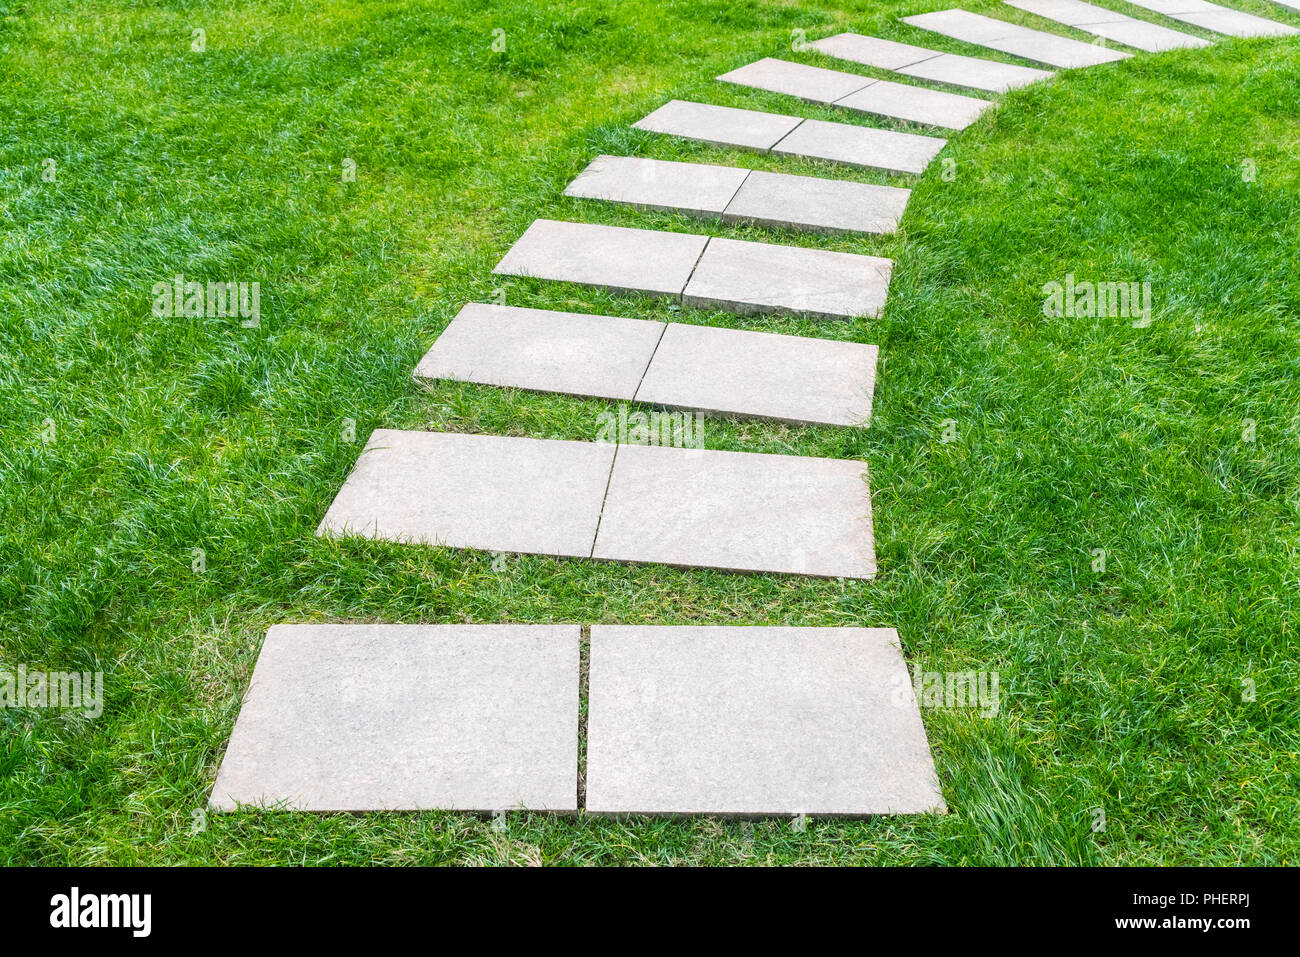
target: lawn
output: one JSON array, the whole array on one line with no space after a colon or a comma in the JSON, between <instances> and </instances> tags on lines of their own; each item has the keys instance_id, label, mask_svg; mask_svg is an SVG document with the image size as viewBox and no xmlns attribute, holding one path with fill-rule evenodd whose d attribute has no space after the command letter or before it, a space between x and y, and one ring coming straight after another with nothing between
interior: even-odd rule
<instances>
[{"instance_id":1,"label":"lawn","mask_svg":"<svg viewBox=\"0 0 1300 957\"><path fill-rule=\"evenodd\" d=\"M891 124L714 82L713 76L766 55L853 69L790 46L794 29L814 39L843 29L1018 62L900 25L896 17L955 5L944 0L796 4L764 0L417 2L86 3L0 0L0 670L104 671L105 712L96 719L45 710L0 710L0 861L10 864L426 864L431 863L1168 864L1295 863L1300 846L1300 655L1300 38L1236 41L1079 70L1007 95L918 179L717 148L632 131L630 124L672 97L882 126ZM913 666L999 674L999 710L923 709L949 815L855 821L620 820L515 814L503 832L481 817L448 813L340 815L202 812L267 627L276 622L329 621L864 625L897 627ZM455 384L417 387L410 371L464 302L500 300L516 305L696 322L878 343L883 357L870 430L707 421L707 448L866 459L870 465L880 576L870 583L799 579L315 539L313 531L376 426L592 440L612 403ZM535 217L686 230L890 256L897 262L884 317L843 323L700 312L568 286L491 276L492 266ZM892 237L830 239L564 199L566 183L600 152L679 158L915 186L903 227ZM174 277L260 283L261 321L153 315L153 284ZM1152 319L1044 315L1044 285L1076 280L1152 283ZM1088 40L996 2L959 5ZM1223 1L1300 27L1300 16L1264 0ZM1113 0L1130 15L1178 26Z\"/></svg>"}]
</instances>

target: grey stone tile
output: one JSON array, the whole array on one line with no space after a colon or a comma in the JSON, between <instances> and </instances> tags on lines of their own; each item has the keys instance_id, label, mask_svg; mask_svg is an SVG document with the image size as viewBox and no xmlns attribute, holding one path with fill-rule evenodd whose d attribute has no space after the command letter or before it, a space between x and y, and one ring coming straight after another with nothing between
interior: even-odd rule
<instances>
[{"instance_id":1,"label":"grey stone tile","mask_svg":"<svg viewBox=\"0 0 1300 957\"><path fill-rule=\"evenodd\" d=\"M885 305L893 262L889 259L821 250L715 238L710 241L683 295L684 304L704 308L722 308L740 313L791 312L822 318L877 317Z\"/></svg>"},{"instance_id":2,"label":"grey stone tile","mask_svg":"<svg viewBox=\"0 0 1300 957\"><path fill-rule=\"evenodd\" d=\"M1210 41L1130 17L1078 0L1005 0L1009 5L1041 17L1059 22L1106 39L1149 52L1155 52L1179 48L1197 48L1211 45Z\"/></svg>"},{"instance_id":3,"label":"grey stone tile","mask_svg":"<svg viewBox=\"0 0 1300 957\"><path fill-rule=\"evenodd\" d=\"M807 120L772 148L775 153L821 159L866 168L912 173L921 173L946 144L946 139L935 137L818 120Z\"/></svg>"},{"instance_id":4,"label":"grey stone tile","mask_svg":"<svg viewBox=\"0 0 1300 957\"><path fill-rule=\"evenodd\" d=\"M639 401L676 408L696 409L728 415L762 417L794 423L864 426L869 422L878 352L875 345L674 323L668 326L635 396Z\"/></svg>"},{"instance_id":5,"label":"grey stone tile","mask_svg":"<svg viewBox=\"0 0 1300 957\"><path fill-rule=\"evenodd\" d=\"M636 229L540 219L535 220L493 271L498 274L526 276L591 285L619 292L638 292L675 296L681 292L707 241L707 237L700 235Z\"/></svg>"},{"instance_id":6,"label":"grey stone tile","mask_svg":"<svg viewBox=\"0 0 1300 957\"><path fill-rule=\"evenodd\" d=\"M987 47L1059 68L1076 68L1127 59L1130 55L1057 35L1030 29L1011 23L957 9L952 9L901 18L905 23L960 40Z\"/></svg>"},{"instance_id":7,"label":"grey stone tile","mask_svg":"<svg viewBox=\"0 0 1300 957\"><path fill-rule=\"evenodd\" d=\"M679 136L717 145L740 147L767 151L802 122L798 117L678 100L672 100L635 124L635 128L653 132Z\"/></svg>"},{"instance_id":8,"label":"grey stone tile","mask_svg":"<svg viewBox=\"0 0 1300 957\"><path fill-rule=\"evenodd\" d=\"M725 210L724 220L834 232L889 233L897 229L912 191L903 188L759 171L753 171Z\"/></svg>"},{"instance_id":9,"label":"grey stone tile","mask_svg":"<svg viewBox=\"0 0 1300 957\"><path fill-rule=\"evenodd\" d=\"M1049 71L952 54L944 54L908 67L900 68L898 72L918 78L994 92L1004 92L1047 79L1055 74Z\"/></svg>"},{"instance_id":10,"label":"grey stone tile","mask_svg":"<svg viewBox=\"0 0 1300 957\"><path fill-rule=\"evenodd\" d=\"M267 635L211 797L212 808L231 811L239 803L311 811L451 809L485 811L517 808L576 811L579 684L579 627L575 625L344 625L275 625Z\"/></svg>"},{"instance_id":11,"label":"grey stone tile","mask_svg":"<svg viewBox=\"0 0 1300 957\"><path fill-rule=\"evenodd\" d=\"M994 103L987 100L890 81L881 80L868 87L837 101L834 105L912 122L960 130L970 125Z\"/></svg>"},{"instance_id":12,"label":"grey stone tile","mask_svg":"<svg viewBox=\"0 0 1300 957\"><path fill-rule=\"evenodd\" d=\"M695 163L666 161L637 157L600 155L565 190L566 196L610 201L650 209L671 210L698 215L721 214L750 172L746 169Z\"/></svg>"},{"instance_id":13,"label":"grey stone tile","mask_svg":"<svg viewBox=\"0 0 1300 957\"><path fill-rule=\"evenodd\" d=\"M613 445L525 438L377 429L317 530L319 535L350 535L401 542L412 542L499 551L587 557L591 551L614 450Z\"/></svg>"},{"instance_id":14,"label":"grey stone tile","mask_svg":"<svg viewBox=\"0 0 1300 957\"><path fill-rule=\"evenodd\" d=\"M882 69L895 70L938 56L941 52L884 39L846 32L812 42L808 45L814 50L822 54Z\"/></svg>"},{"instance_id":15,"label":"grey stone tile","mask_svg":"<svg viewBox=\"0 0 1300 957\"><path fill-rule=\"evenodd\" d=\"M946 808L897 634L893 629L708 626L591 626L586 808L593 813L784 815L840 816L944 812Z\"/></svg>"},{"instance_id":16,"label":"grey stone tile","mask_svg":"<svg viewBox=\"0 0 1300 957\"><path fill-rule=\"evenodd\" d=\"M1200 0L1129 0L1135 5L1186 23L1214 32L1239 37L1251 37L1292 35L1300 31L1288 25Z\"/></svg>"},{"instance_id":17,"label":"grey stone tile","mask_svg":"<svg viewBox=\"0 0 1300 957\"><path fill-rule=\"evenodd\" d=\"M791 95L811 102L830 104L875 82L872 78L771 58L766 58L721 75L717 79L739 85Z\"/></svg>"},{"instance_id":18,"label":"grey stone tile","mask_svg":"<svg viewBox=\"0 0 1300 957\"><path fill-rule=\"evenodd\" d=\"M876 572L865 462L724 451L621 445L615 460L593 556L602 559L755 572L767 572L860 579L872 578Z\"/></svg>"},{"instance_id":19,"label":"grey stone tile","mask_svg":"<svg viewBox=\"0 0 1300 957\"><path fill-rule=\"evenodd\" d=\"M470 303L460 310L416 368L417 378L454 380L548 392L622 399L632 398L666 325L662 322L475 303Z\"/></svg>"}]
</instances>

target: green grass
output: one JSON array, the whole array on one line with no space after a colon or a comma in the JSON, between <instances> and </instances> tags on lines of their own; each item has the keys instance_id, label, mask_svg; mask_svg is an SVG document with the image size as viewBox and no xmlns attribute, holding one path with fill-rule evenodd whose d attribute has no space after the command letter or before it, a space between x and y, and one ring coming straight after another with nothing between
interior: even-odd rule
<instances>
[{"instance_id":1,"label":"green grass","mask_svg":"<svg viewBox=\"0 0 1300 957\"><path fill-rule=\"evenodd\" d=\"M946 183L939 162L918 180L902 230L890 238L818 238L566 201L560 190L598 151L687 158L900 184L910 180L651 137L627 126L672 96L872 124L871 120L716 83L712 76L766 54L829 63L788 49L793 28L814 38L847 28L969 54L980 51L899 25L895 17L952 5L941 0L798 5L767 0L418 2L84 3L0 0L0 656L4 668L105 671L107 710L95 721L44 712L0 711L0 860L9 863L670 863L1057 864L1294 863L1300 846L1300 671L1294 646L1300 599L1300 40L1233 41L1078 71L1017 93L947 146L957 177ZM279 621L394 621L894 625L911 661L929 670L998 671L1001 712L925 711L950 815L921 819L790 822L604 820L516 814L504 834L474 815L230 814L194 831L267 627ZM870 431L709 421L709 448L862 458L870 463L881 576L871 583L819 581L510 556L499 573L488 554L313 538L315 527L375 426L593 440L606 403L452 384L420 389L411 368L463 302L488 298L501 285L510 304L676 319L879 343L883 359ZM843 324L696 312L569 287L491 277L491 266L537 216L709 232L892 256L898 261L884 318ZM152 317L151 285L180 271L190 278L261 282L263 323ZM1156 321L1044 317L1041 287L1070 273L1095 281L1152 281ZM1028 14L982 0L961 5L1052 30ZM1300 17L1264 0L1228 2L1300 26ZM206 52L189 51L194 27L206 30ZM356 159L356 182L341 182L343 158ZM206 572L191 571L192 548L206 550Z\"/></svg>"}]
</instances>

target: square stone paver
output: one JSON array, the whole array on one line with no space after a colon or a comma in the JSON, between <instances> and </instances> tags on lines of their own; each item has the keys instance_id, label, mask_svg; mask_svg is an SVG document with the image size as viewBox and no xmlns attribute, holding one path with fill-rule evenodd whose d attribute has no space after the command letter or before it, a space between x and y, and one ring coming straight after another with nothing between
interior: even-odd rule
<instances>
[{"instance_id":1,"label":"square stone paver","mask_svg":"<svg viewBox=\"0 0 1300 957\"><path fill-rule=\"evenodd\" d=\"M321 535L351 535L400 542L563 556L589 556L614 453L613 445L513 437L376 429L317 531Z\"/></svg>"},{"instance_id":2,"label":"square stone paver","mask_svg":"<svg viewBox=\"0 0 1300 957\"><path fill-rule=\"evenodd\" d=\"M882 69L893 70L938 56L941 52L884 39L847 32L817 40L809 44L810 48L822 54Z\"/></svg>"},{"instance_id":3,"label":"square stone paver","mask_svg":"<svg viewBox=\"0 0 1300 957\"><path fill-rule=\"evenodd\" d=\"M912 191L904 188L759 171L750 174L725 211L724 220L833 232L889 233L897 229Z\"/></svg>"},{"instance_id":4,"label":"square stone paver","mask_svg":"<svg viewBox=\"0 0 1300 957\"><path fill-rule=\"evenodd\" d=\"M993 92L1004 92L1048 79L1055 74L1050 71L953 54L945 54L898 70L899 72L913 77Z\"/></svg>"},{"instance_id":5,"label":"square stone paver","mask_svg":"<svg viewBox=\"0 0 1300 957\"><path fill-rule=\"evenodd\" d=\"M869 421L877 361L876 345L675 323L669 325L636 394L636 400L659 405L733 415L764 417L799 424L866 425Z\"/></svg>"},{"instance_id":6,"label":"square stone paver","mask_svg":"<svg viewBox=\"0 0 1300 957\"><path fill-rule=\"evenodd\" d=\"M1062 68L1074 68L1127 59L1130 55L1057 35L1030 29L1009 22L956 9L952 9L901 18L905 23L963 41L984 46L1051 66Z\"/></svg>"},{"instance_id":7,"label":"square stone paver","mask_svg":"<svg viewBox=\"0 0 1300 957\"><path fill-rule=\"evenodd\" d=\"M275 625L267 635L211 796L212 808L231 811L237 804L272 805L303 811L347 811L445 809L485 811L517 808L576 811L579 689L579 625Z\"/></svg>"},{"instance_id":8,"label":"square stone paver","mask_svg":"<svg viewBox=\"0 0 1300 957\"><path fill-rule=\"evenodd\" d=\"M766 58L721 75L717 79L734 84L791 95L811 102L830 104L875 82L872 78L773 58Z\"/></svg>"},{"instance_id":9,"label":"square stone paver","mask_svg":"<svg viewBox=\"0 0 1300 957\"><path fill-rule=\"evenodd\" d=\"M866 168L921 174L946 144L946 139L909 133L811 119L805 121L772 148L774 153L821 159Z\"/></svg>"},{"instance_id":10,"label":"square stone paver","mask_svg":"<svg viewBox=\"0 0 1300 957\"><path fill-rule=\"evenodd\" d=\"M890 81L882 80L837 101L834 105L912 122L960 130L975 122L984 111L994 105L991 101Z\"/></svg>"},{"instance_id":11,"label":"square stone paver","mask_svg":"<svg viewBox=\"0 0 1300 957\"><path fill-rule=\"evenodd\" d=\"M713 626L591 626L586 808L593 813L784 815L840 816L942 812L947 809L895 629Z\"/></svg>"},{"instance_id":12,"label":"square stone paver","mask_svg":"<svg viewBox=\"0 0 1300 957\"><path fill-rule=\"evenodd\" d=\"M466 304L415 368L417 378L453 380L549 392L620 399L632 398L665 327L663 322L475 303Z\"/></svg>"},{"instance_id":13,"label":"square stone paver","mask_svg":"<svg viewBox=\"0 0 1300 957\"><path fill-rule=\"evenodd\" d=\"M798 117L678 100L673 100L634 124L635 128L653 132L679 136L717 145L740 147L766 151L801 123Z\"/></svg>"},{"instance_id":14,"label":"square stone paver","mask_svg":"<svg viewBox=\"0 0 1300 957\"><path fill-rule=\"evenodd\" d=\"M1041 17L1072 26L1080 30L1142 50L1152 52L1181 48L1197 48L1211 45L1210 41L1130 17L1078 0L1005 0L1009 5Z\"/></svg>"},{"instance_id":15,"label":"square stone paver","mask_svg":"<svg viewBox=\"0 0 1300 957\"><path fill-rule=\"evenodd\" d=\"M860 461L621 444L614 463L593 557L628 562L651 562L679 566L864 579L876 574L866 464Z\"/></svg>"},{"instance_id":16,"label":"square stone paver","mask_svg":"<svg viewBox=\"0 0 1300 957\"><path fill-rule=\"evenodd\" d=\"M704 308L721 308L741 313L792 312L822 318L877 317L885 305L893 263L890 259L813 249L715 238L710 241L683 295L684 304Z\"/></svg>"},{"instance_id":17,"label":"square stone paver","mask_svg":"<svg viewBox=\"0 0 1300 957\"><path fill-rule=\"evenodd\" d=\"M654 295L678 295L684 287L707 241L707 237L699 235L538 219L533 222L493 271L498 274L524 276L590 285L619 292L642 292Z\"/></svg>"},{"instance_id":18,"label":"square stone paver","mask_svg":"<svg viewBox=\"0 0 1300 957\"><path fill-rule=\"evenodd\" d=\"M664 161L637 157L600 155L565 190L566 196L610 201L644 208L677 211L696 215L721 214L749 174L747 169L697 163Z\"/></svg>"},{"instance_id":19,"label":"square stone paver","mask_svg":"<svg viewBox=\"0 0 1300 957\"><path fill-rule=\"evenodd\" d=\"M1288 25L1200 0L1129 0L1135 5L1186 23L1214 32L1239 37L1251 37L1292 35L1300 31Z\"/></svg>"}]
</instances>

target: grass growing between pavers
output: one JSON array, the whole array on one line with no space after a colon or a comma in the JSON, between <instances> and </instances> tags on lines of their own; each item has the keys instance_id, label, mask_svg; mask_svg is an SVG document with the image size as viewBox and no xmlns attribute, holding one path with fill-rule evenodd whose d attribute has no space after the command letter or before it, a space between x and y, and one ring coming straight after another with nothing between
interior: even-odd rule
<instances>
[{"instance_id":1,"label":"grass growing between pavers","mask_svg":"<svg viewBox=\"0 0 1300 957\"><path fill-rule=\"evenodd\" d=\"M917 179L690 143L627 128L671 96L884 127L888 122L717 83L713 76L768 54L886 78L889 74L789 49L792 29L812 39L846 29L1016 63L894 21L947 3L794 5L771 2L270 3L136 6L0 2L0 654L4 670L105 671L106 711L98 718L0 709L0 860L9 863L1293 863L1300 843L1300 670L1294 645L1300 574L1300 41L1232 41L1077 71L1008 95ZM950 813L942 818L826 822L650 821L515 815L504 833L472 815L201 814L266 628L279 621L852 624L898 628L910 662L929 671L997 671L999 712L922 709ZM609 403L445 383L424 391L410 380L416 362L460 306L504 288L509 304L672 319L878 343L883 357L870 430L707 422L708 448L865 458L870 464L880 578L871 582L817 581L314 540L315 528L375 426L593 440ZM890 303L881 320L840 323L702 313L570 287L492 277L490 268L536 216L707 233L895 257ZM902 229L888 237L832 237L722 225L562 198L561 189L600 151L916 186ZM152 285L174 277L261 283L261 322L152 316ZM1043 285L1070 274L1085 282L1151 281L1154 321L1043 315ZM1085 40L997 2L962 6ZM1300 17L1263 0L1234 0L1232 6L1300 26Z\"/></svg>"}]
</instances>

